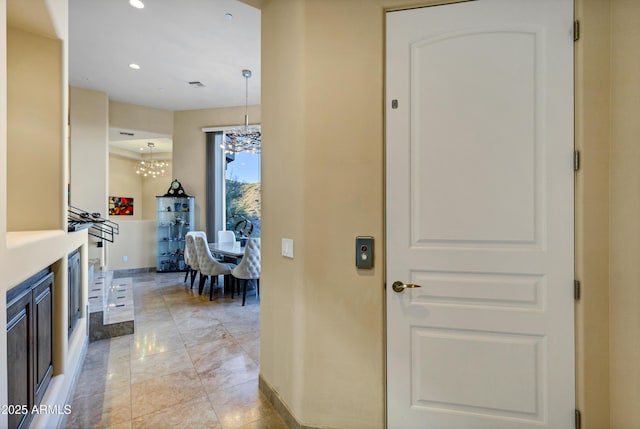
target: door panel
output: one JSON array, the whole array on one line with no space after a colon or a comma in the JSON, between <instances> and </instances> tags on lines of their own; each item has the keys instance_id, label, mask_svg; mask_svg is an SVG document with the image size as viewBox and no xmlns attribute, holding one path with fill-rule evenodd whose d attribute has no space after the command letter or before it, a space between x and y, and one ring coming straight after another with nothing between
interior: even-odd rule
<instances>
[{"instance_id":1,"label":"door panel","mask_svg":"<svg viewBox=\"0 0 640 429\"><path fill-rule=\"evenodd\" d=\"M441 35L412 44L410 54L412 95L411 115L412 183L412 237L417 245L436 241L455 244L459 242L534 243L536 238L536 209L539 171L542 166L536 140L541 125L533 110L540 89L535 87L536 43L539 35L524 28L517 30L509 25ZM478 228L476 217L482 219L482 228ZM448 139L432 139L439 135L447 135ZM509 67L505 66L503 58L509 58ZM497 156L484 156L488 152Z\"/></svg>"},{"instance_id":2,"label":"door panel","mask_svg":"<svg viewBox=\"0 0 640 429\"><path fill-rule=\"evenodd\" d=\"M497 416L503 415L530 418L537 413L541 393L538 381L542 370L539 358L544 339L539 336L505 334L467 329L433 329L414 327L411 332L412 365L414 385L412 395L416 406L429 406L452 410L473 412L480 409ZM474 359L468 359L467 354L472 349L475 354ZM517 395L513 394L513 385L520 387ZM495 374L501 374L501 378L496 379ZM459 386L466 386L462 390Z\"/></svg>"},{"instance_id":3,"label":"door panel","mask_svg":"<svg viewBox=\"0 0 640 429\"><path fill-rule=\"evenodd\" d=\"M51 367L52 361L52 309L52 296L48 287L45 292L36 298L36 307L37 347L36 351L37 355L36 364L36 383L40 384Z\"/></svg>"},{"instance_id":4,"label":"door panel","mask_svg":"<svg viewBox=\"0 0 640 429\"><path fill-rule=\"evenodd\" d=\"M573 246L573 4L568 0L480 0L471 2L387 13L386 199L387 203L387 384L388 428L570 428L574 417ZM396 292L389 285L397 281L423 286Z\"/></svg>"}]
</instances>

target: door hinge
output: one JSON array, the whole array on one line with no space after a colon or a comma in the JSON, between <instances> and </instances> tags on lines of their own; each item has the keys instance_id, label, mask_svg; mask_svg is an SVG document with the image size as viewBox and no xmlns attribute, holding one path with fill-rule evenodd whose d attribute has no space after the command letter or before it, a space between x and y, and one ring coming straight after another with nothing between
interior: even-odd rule
<instances>
[{"instance_id":1,"label":"door hinge","mask_svg":"<svg viewBox=\"0 0 640 429\"><path fill-rule=\"evenodd\" d=\"M581 429L581 412L577 409L575 409L575 429Z\"/></svg>"},{"instance_id":2,"label":"door hinge","mask_svg":"<svg viewBox=\"0 0 640 429\"><path fill-rule=\"evenodd\" d=\"M579 20L575 20L574 22L573 29L573 34L574 42L577 42L580 38L580 22Z\"/></svg>"},{"instance_id":3,"label":"door hinge","mask_svg":"<svg viewBox=\"0 0 640 429\"><path fill-rule=\"evenodd\" d=\"M581 296L581 284L579 280L574 280L574 300L579 301Z\"/></svg>"},{"instance_id":4,"label":"door hinge","mask_svg":"<svg viewBox=\"0 0 640 429\"><path fill-rule=\"evenodd\" d=\"M580 168L580 152L577 150L574 151L573 163L574 171L578 171Z\"/></svg>"}]
</instances>

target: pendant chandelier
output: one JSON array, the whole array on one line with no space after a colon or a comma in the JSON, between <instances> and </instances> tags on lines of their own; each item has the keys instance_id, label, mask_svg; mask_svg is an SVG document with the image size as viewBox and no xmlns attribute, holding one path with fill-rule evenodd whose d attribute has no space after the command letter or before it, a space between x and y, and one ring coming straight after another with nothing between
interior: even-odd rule
<instances>
[{"instance_id":1,"label":"pendant chandelier","mask_svg":"<svg viewBox=\"0 0 640 429\"><path fill-rule=\"evenodd\" d=\"M146 144L149 148L150 155L148 160L142 160L136 164L136 173L144 177L149 177L154 178L164 176L165 172L169 165L169 161L159 161L153 159L153 148L155 147L155 143L149 142Z\"/></svg>"},{"instance_id":2,"label":"pendant chandelier","mask_svg":"<svg viewBox=\"0 0 640 429\"><path fill-rule=\"evenodd\" d=\"M224 141L220 146L226 154L233 154L241 152L245 152L255 154L259 154L261 150L261 131L260 126L249 126L248 109L248 80L252 75L251 70L242 70L242 75L245 79L245 108L244 127L237 129L232 129L225 132Z\"/></svg>"}]
</instances>

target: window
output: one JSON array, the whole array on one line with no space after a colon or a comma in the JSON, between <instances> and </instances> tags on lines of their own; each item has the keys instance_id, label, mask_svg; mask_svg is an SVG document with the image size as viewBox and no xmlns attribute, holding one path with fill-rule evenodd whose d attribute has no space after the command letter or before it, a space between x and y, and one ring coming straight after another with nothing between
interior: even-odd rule
<instances>
[{"instance_id":1,"label":"window","mask_svg":"<svg viewBox=\"0 0 640 429\"><path fill-rule=\"evenodd\" d=\"M261 229L261 213L260 154L254 154L247 152L241 152L226 156L226 166L225 183L226 229L236 232L238 238L245 236L260 237Z\"/></svg>"}]
</instances>

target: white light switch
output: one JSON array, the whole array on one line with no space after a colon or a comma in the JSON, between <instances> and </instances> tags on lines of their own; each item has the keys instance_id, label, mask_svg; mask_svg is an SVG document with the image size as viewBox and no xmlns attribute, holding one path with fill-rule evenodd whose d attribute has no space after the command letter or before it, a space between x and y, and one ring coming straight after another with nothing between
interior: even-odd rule
<instances>
[{"instance_id":1,"label":"white light switch","mask_svg":"<svg viewBox=\"0 0 640 429\"><path fill-rule=\"evenodd\" d=\"M294 247L293 240L291 239L287 239L283 238L282 241L282 256L290 258L294 258Z\"/></svg>"}]
</instances>

